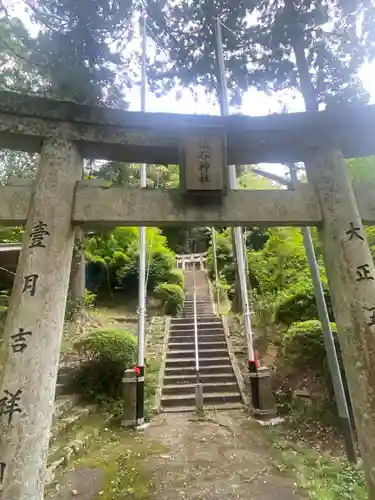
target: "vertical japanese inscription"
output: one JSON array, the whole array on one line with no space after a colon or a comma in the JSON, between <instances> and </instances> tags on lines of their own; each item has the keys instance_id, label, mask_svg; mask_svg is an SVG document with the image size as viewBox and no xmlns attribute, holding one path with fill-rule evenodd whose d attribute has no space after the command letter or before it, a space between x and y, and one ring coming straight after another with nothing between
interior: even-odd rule
<instances>
[{"instance_id":1,"label":"vertical japanese inscription","mask_svg":"<svg viewBox=\"0 0 375 500\"><path fill-rule=\"evenodd\" d=\"M31 296L34 296L36 292L37 286L37 281L40 275L36 274L32 274L24 277L24 282L22 290L21 294L22 293L26 293Z\"/></svg>"},{"instance_id":2,"label":"vertical japanese inscription","mask_svg":"<svg viewBox=\"0 0 375 500\"><path fill-rule=\"evenodd\" d=\"M198 165L199 173L199 179L200 183L205 183L209 182L209 170L211 166L211 148L209 142L205 140L200 140L199 143Z\"/></svg>"},{"instance_id":3,"label":"vertical japanese inscription","mask_svg":"<svg viewBox=\"0 0 375 500\"><path fill-rule=\"evenodd\" d=\"M30 240L29 248L34 248L38 247L43 248L46 246L44 242L46 236L50 236L50 233L49 233L47 224L42 221L40 221L35 224L34 224L31 232L29 235Z\"/></svg>"},{"instance_id":4,"label":"vertical japanese inscription","mask_svg":"<svg viewBox=\"0 0 375 500\"><path fill-rule=\"evenodd\" d=\"M360 228L355 226L353 222L350 222L350 227L345 233L348 237L348 241L350 241L356 238L362 241L364 241L364 239L362 235L360 233Z\"/></svg>"},{"instance_id":5,"label":"vertical japanese inscription","mask_svg":"<svg viewBox=\"0 0 375 500\"><path fill-rule=\"evenodd\" d=\"M23 353L24 351L27 347L27 337L31 336L32 334L31 330L26 331L22 328L19 328L19 332L12 335L11 336L11 346L14 354L15 353Z\"/></svg>"},{"instance_id":6,"label":"vertical japanese inscription","mask_svg":"<svg viewBox=\"0 0 375 500\"><path fill-rule=\"evenodd\" d=\"M365 307L365 310L370 312L369 318L367 324L369 327L374 326L375 326L375 307L373 307L369 308Z\"/></svg>"},{"instance_id":7,"label":"vertical japanese inscription","mask_svg":"<svg viewBox=\"0 0 375 500\"><path fill-rule=\"evenodd\" d=\"M8 425L10 425L12 421L14 413L21 413L22 411L20 404L20 396L23 390L19 389L14 393L4 389L5 396L0 400L0 417L7 416L8 418Z\"/></svg>"},{"instance_id":8,"label":"vertical japanese inscription","mask_svg":"<svg viewBox=\"0 0 375 500\"><path fill-rule=\"evenodd\" d=\"M357 276L356 281L359 282L363 281L374 280L374 277L371 275L370 266L369 264L364 264L357 266L356 271Z\"/></svg>"},{"instance_id":9,"label":"vertical japanese inscription","mask_svg":"<svg viewBox=\"0 0 375 500\"><path fill-rule=\"evenodd\" d=\"M5 474L6 467L6 463L4 462L0 462L0 486L3 483Z\"/></svg>"},{"instance_id":10,"label":"vertical japanese inscription","mask_svg":"<svg viewBox=\"0 0 375 500\"><path fill-rule=\"evenodd\" d=\"M373 281L374 277L372 276L371 271L370 264L362 264L356 267L356 282L369 281ZM359 240L364 242L364 238L361 233L361 228L356 226L353 222L350 222L349 229L345 231L346 236L348 236L348 241ZM375 307L364 307L364 310L369 312L367 322L367 326L371 327L375 325Z\"/></svg>"}]
</instances>

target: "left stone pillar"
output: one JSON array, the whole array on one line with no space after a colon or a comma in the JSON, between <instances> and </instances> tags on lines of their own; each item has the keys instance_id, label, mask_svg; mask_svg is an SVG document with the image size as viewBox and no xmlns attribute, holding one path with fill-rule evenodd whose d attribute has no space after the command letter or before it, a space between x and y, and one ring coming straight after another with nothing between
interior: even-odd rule
<instances>
[{"instance_id":1,"label":"left stone pillar","mask_svg":"<svg viewBox=\"0 0 375 500\"><path fill-rule=\"evenodd\" d=\"M5 326L5 341L0 380L0 497L9 500L42 500L45 474L61 342L74 239L74 231L71 224L71 219L75 187L82 174L82 160L74 144L62 138L47 140L43 145L27 219L23 243Z\"/></svg>"}]
</instances>

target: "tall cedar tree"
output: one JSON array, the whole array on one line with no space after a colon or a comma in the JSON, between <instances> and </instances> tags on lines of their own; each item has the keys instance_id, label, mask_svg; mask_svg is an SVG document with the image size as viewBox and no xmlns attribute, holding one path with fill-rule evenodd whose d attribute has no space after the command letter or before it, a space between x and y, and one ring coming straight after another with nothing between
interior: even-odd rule
<instances>
[{"instance_id":1,"label":"tall cedar tree","mask_svg":"<svg viewBox=\"0 0 375 500\"><path fill-rule=\"evenodd\" d=\"M375 20L375 8L370 0L260 0L241 0L235 9L229 0L204 0L197 2L185 0L176 4L167 0L157 0L149 4L149 13L153 30L163 48L168 50L171 62L161 62L155 67L152 75L155 87L169 88L176 80L186 85L201 83L210 93L216 89L215 66L215 41L213 25L213 18L218 17L225 26L223 30L223 41L226 63L227 81L233 104L239 104L242 92L253 86L261 90L295 88L300 90L309 109L315 109L319 103L330 104L334 102L366 100L367 96L358 78L358 70L364 62L374 56L375 33L371 23Z\"/></svg>"},{"instance_id":2,"label":"tall cedar tree","mask_svg":"<svg viewBox=\"0 0 375 500\"><path fill-rule=\"evenodd\" d=\"M24 44L29 47L33 55L32 63L36 65L46 87L47 93L55 98L68 99L79 103L94 104L106 103L107 105L124 107L122 90L131 86L131 76L128 65L129 59L123 55L123 50L133 35L132 19L133 9L133 0L29 0L27 3L31 10L31 19L41 27L37 38L23 38Z\"/></svg>"}]
</instances>

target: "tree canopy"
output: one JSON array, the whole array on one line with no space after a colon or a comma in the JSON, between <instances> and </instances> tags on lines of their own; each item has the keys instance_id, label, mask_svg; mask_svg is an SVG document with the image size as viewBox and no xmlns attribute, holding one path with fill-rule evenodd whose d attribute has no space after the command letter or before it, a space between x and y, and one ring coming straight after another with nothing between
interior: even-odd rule
<instances>
[{"instance_id":1,"label":"tree canopy","mask_svg":"<svg viewBox=\"0 0 375 500\"><path fill-rule=\"evenodd\" d=\"M227 81L233 105L240 102L242 92L253 86L262 90L299 89L310 109L317 104L357 100L365 100L367 96L358 77L358 71L363 63L374 56L374 31L370 23L374 20L375 11L371 0L353 0L344 2L336 0L306 0L302 2L270 0L238 2L235 10L228 0L205 0L198 2L183 0L177 4L173 2L156 0L149 4L149 15L159 42L169 54L170 62L159 62L154 68L153 75L154 83L167 89L177 80L186 85L201 84L210 92L217 90L214 23L216 17L221 21Z\"/></svg>"}]
</instances>

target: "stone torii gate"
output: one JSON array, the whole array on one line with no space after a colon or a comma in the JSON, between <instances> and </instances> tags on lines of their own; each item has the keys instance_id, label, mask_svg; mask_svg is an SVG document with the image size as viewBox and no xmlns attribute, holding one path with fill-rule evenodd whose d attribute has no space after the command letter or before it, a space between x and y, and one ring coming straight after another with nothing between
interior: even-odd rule
<instances>
[{"instance_id":1,"label":"stone torii gate","mask_svg":"<svg viewBox=\"0 0 375 500\"><path fill-rule=\"evenodd\" d=\"M0 91L0 147L40 153L39 167L33 185L13 184L0 188L0 225L27 224L5 328L5 347L0 359L0 493L5 500L42 500L46 461L75 227L85 229L123 225L156 226L165 225L218 226L319 226L324 248L324 256L347 377L352 398L362 456L371 500L375 500L375 271L362 224L375 224L375 195L372 186L351 186L343 158L375 154L375 108L371 106L342 108L334 111L253 117L238 116L222 117L134 113L85 106ZM180 190L105 188L81 180L83 158L180 165ZM308 183L299 185L297 190L228 191L226 178L227 165L275 162L303 161L307 164Z\"/></svg>"}]
</instances>

